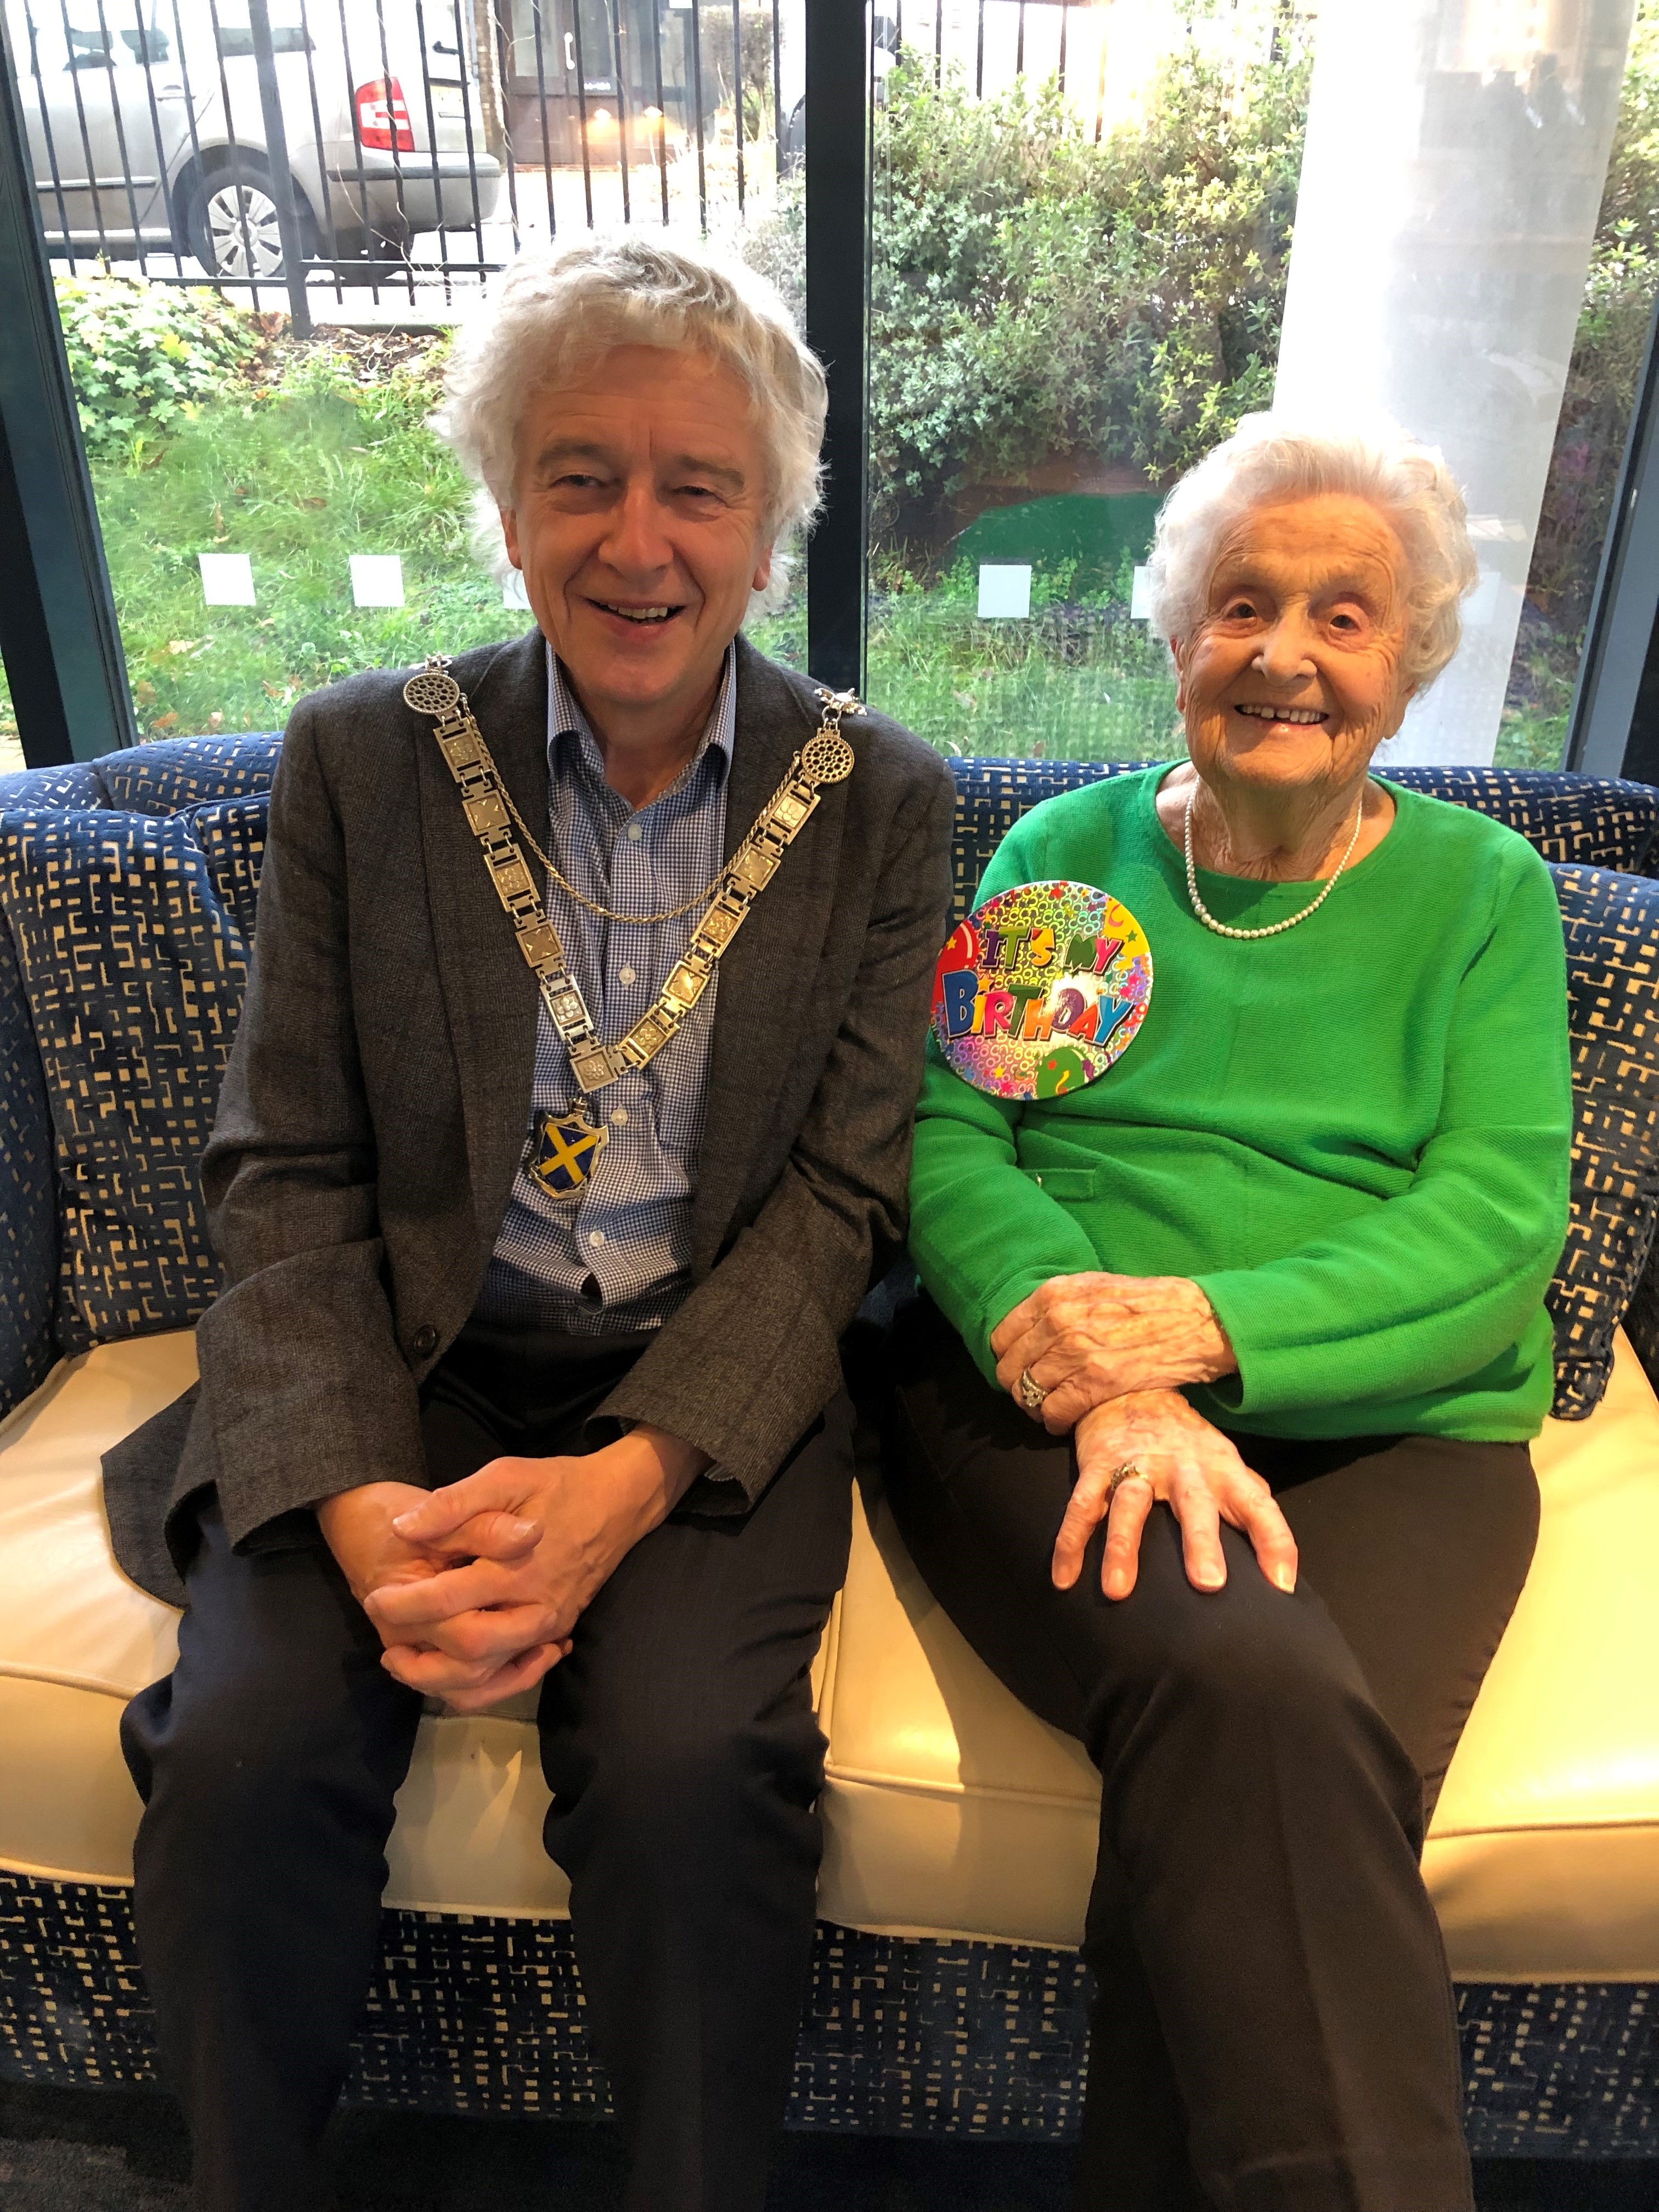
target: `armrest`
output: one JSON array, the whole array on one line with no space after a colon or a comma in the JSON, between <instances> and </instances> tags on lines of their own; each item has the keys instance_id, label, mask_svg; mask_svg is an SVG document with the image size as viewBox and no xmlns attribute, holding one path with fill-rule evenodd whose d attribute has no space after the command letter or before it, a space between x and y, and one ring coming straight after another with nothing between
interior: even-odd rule
<instances>
[{"instance_id":1,"label":"armrest","mask_svg":"<svg viewBox=\"0 0 1659 2212\"><path fill-rule=\"evenodd\" d=\"M0 1414L3 1414L40 1385L58 1356L52 1330L58 1257L53 1176L53 1140L47 1097L27 1000L23 993L9 928L0 921Z\"/></svg>"}]
</instances>

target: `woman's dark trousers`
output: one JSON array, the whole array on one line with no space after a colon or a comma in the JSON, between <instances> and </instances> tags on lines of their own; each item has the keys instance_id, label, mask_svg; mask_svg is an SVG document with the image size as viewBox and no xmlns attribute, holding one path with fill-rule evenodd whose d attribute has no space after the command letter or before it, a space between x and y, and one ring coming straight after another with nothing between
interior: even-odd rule
<instances>
[{"instance_id":1,"label":"woman's dark trousers","mask_svg":"<svg viewBox=\"0 0 1659 2212\"><path fill-rule=\"evenodd\" d=\"M850 1528L850 1424L838 1402L746 1516L678 1513L632 1551L578 1625L574 1652L546 1677L539 1713L544 1769L554 1796L545 1844L572 1879L572 1919L587 2009L629 2144L629 2212L759 2212L789 2081L813 1937L823 1743L810 1706L809 1667L846 1565ZM167 2076L184 2099L195 2143L197 2203L206 2212L314 2212L330 2196L322 2135L348 2070L351 2035L377 1953L385 1852L422 1705L380 1667L380 1643L313 1528L288 1548L236 1556L211 1504L203 1509L176 1671L127 1708L123 1747L146 1806L135 1851L137 1931ZM580 1450L581 1425L639 1349L562 1338L511 1341L470 1330L428 1387L422 1430L431 1480L449 1481L498 1455Z\"/></svg>"},{"instance_id":2,"label":"woman's dark trousers","mask_svg":"<svg viewBox=\"0 0 1659 2212\"><path fill-rule=\"evenodd\" d=\"M1131 1596L1109 1602L1100 1591L1101 1532L1073 1591L1052 1588L1049 1556L1076 1474L1068 1440L1053 1440L983 1379L939 1312L924 1300L900 1322L888 1457L889 1491L901 1531L933 1591L988 1665L1036 1713L1085 1742L1103 1779L1100 1856L1084 1948L1097 1984L1077 2203L1094 2212L1469 2212L1455 2013L1437 1926L1418 1869L1426 1813L1522 1586L1536 1537L1538 1495L1526 1447L1388 1437L1308 1445L1236 1435L1240 1453L1272 1483L1299 1546L1301 1576L1293 1597L1268 1583L1244 1538L1223 1528L1229 1580L1220 1593L1198 1593L1186 1579L1174 1516L1154 1508Z\"/></svg>"}]
</instances>

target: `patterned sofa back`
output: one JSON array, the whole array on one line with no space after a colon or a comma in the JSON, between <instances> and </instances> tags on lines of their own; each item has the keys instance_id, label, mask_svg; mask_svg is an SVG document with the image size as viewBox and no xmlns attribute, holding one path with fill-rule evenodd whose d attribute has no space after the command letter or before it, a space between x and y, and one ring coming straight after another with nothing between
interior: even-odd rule
<instances>
[{"instance_id":1,"label":"patterned sofa back","mask_svg":"<svg viewBox=\"0 0 1659 2212\"><path fill-rule=\"evenodd\" d=\"M240 1004L280 736L263 734L158 742L84 764L0 776L0 1413L40 1381L54 1358L111 1334L185 1325L211 1296L214 1267L201 1218L196 1171ZM1557 1328L1557 1412L1580 1418L1600 1400L1616 1324L1625 1316L1650 1370L1659 1372L1659 1280L1637 1286L1650 1253L1659 1194L1659 788L1565 775L1449 767L1396 770L1400 782L1504 819L1553 862L1568 945L1577 1116L1573 1218L1550 1299ZM1030 805L1125 768L1028 760L953 761L957 794L954 898L965 912L998 842Z\"/></svg>"},{"instance_id":2,"label":"patterned sofa back","mask_svg":"<svg viewBox=\"0 0 1659 2212\"><path fill-rule=\"evenodd\" d=\"M1659 787L1567 773L1446 765L1387 770L1391 781L1494 816L1512 827L1552 862L1659 875ZM106 807L155 815L186 811L209 801L255 798L269 790L280 752L280 732L163 740L112 754L92 763L0 775L0 811ZM999 842L1023 813L1048 797L1145 765L976 757L951 763L958 791L953 876L959 914L965 908Z\"/></svg>"},{"instance_id":3,"label":"patterned sofa back","mask_svg":"<svg viewBox=\"0 0 1659 2212\"><path fill-rule=\"evenodd\" d=\"M95 761L0 775L0 811L106 808L153 815L168 815L210 800L243 798L269 792L280 754L282 732L257 732L223 737L200 737L158 741L109 754Z\"/></svg>"},{"instance_id":4,"label":"patterned sofa back","mask_svg":"<svg viewBox=\"0 0 1659 2212\"><path fill-rule=\"evenodd\" d=\"M1659 876L1659 787L1558 772L1448 766L1408 767L1380 771L1392 781L1493 816L1519 832L1550 862ZM1148 763L1095 764L1054 761L980 757L951 760L957 793L957 833L953 852L953 896L958 921L971 908L975 887L1001 840L1024 812L1048 798Z\"/></svg>"}]
</instances>

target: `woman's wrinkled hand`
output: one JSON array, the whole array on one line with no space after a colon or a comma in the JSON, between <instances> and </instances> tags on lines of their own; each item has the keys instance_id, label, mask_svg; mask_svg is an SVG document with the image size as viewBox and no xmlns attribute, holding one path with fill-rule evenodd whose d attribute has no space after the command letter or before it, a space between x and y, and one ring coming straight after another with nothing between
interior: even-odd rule
<instances>
[{"instance_id":1,"label":"woman's wrinkled hand","mask_svg":"<svg viewBox=\"0 0 1659 2212\"><path fill-rule=\"evenodd\" d=\"M1007 1314L990 1336L1000 1382L1023 1405L1018 1385L1025 1371L1049 1395L1033 1416L1053 1434L1065 1434L1091 1408L1130 1392L1169 1389L1189 1383L1211 1382L1234 1371L1237 1364L1230 1342L1202 1290L1188 1278L1142 1278L1104 1273L1084 1273L1052 1278Z\"/></svg>"},{"instance_id":2,"label":"woman's wrinkled hand","mask_svg":"<svg viewBox=\"0 0 1659 2212\"><path fill-rule=\"evenodd\" d=\"M1190 1581L1199 1590L1218 1591L1227 1579L1219 1529L1223 1520L1248 1536L1264 1575L1287 1593L1295 1588L1298 1555L1294 1538L1265 1480L1248 1467L1230 1441L1196 1412L1177 1391L1158 1389L1127 1394L1087 1413L1077 1424L1074 1442L1079 1473L1053 1553L1052 1580L1062 1590L1078 1583L1089 1540L1104 1516L1108 1523L1102 1568L1102 1589L1110 1600L1127 1598L1135 1583L1142 1533L1156 1502L1165 1502L1181 1526L1184 1565ZM1139 1470L1111 1492L1114 1474L1127 1463Z\"/></svg>"}]
</instances>

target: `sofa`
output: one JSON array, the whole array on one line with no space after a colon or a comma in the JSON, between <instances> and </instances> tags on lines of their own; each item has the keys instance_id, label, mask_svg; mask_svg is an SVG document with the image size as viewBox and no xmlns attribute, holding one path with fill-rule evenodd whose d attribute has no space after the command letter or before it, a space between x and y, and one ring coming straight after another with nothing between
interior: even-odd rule
<instances>
[{"instance_id":1,"label":"sofa","mask_svg":"<svg viewBox=\"0 0 1659 2212\"><path fill-rule=\"evenodd\" d=\"M0 2075L40 2083L136 2085L153 2079L152 2028L130 1917L131 1844L140 1809L117 1746L122 1702L172 1664L178 1613L116 1568L101 1499L100 1454L193 1379L192 1326L215 1290L195 1174L246 980L275 735L158 742L91 763L0 779ZM1654 2157L1659 1970L1659 1286L1650 1274L1659 1163L1659 790L1561 775L1413 769L1401 780L1505 818L1553 863L1568 946L1577 1118L1572 1226L1551 1297L1559 1353L1555 1411L1537 1448L1543 1530L1526 1590L1475 1707L1437 1810L1425 1862L1459 1995L1473 2148L1483 2154ZM863 1435L853 1559L812 1675L828 1753L819 1937L790 2115L796 2126L1062 2140L1075 2133L1086 2069L1086 1976L1075 1952L1091 1873L1099 1784L1078 1744L1030 1717L982 1668L929 1596L896 1536L869 1432ZM430 2112L601 2116L607 2108L568 1940L564 1881L538 1843L545 1797L527 1705L475 1718L428 1713L392 1836L383 1950L356 2044L350 2099ZM1110 768L979 759L957 763L957 906L963 911L998 840L1026 806ZM870 1302L848 1346L855 1385L872 1374L890 1282Z\"/></svg>"}]
</instances>

